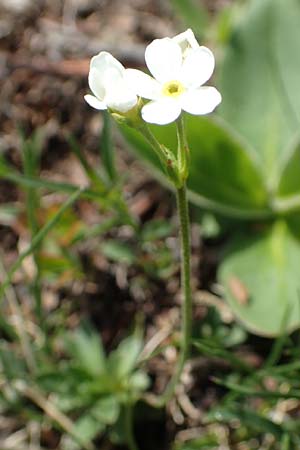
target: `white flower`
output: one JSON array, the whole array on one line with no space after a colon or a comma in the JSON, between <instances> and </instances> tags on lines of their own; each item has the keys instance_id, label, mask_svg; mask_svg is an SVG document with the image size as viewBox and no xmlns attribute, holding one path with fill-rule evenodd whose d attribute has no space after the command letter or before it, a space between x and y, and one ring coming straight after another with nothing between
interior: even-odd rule
<instances>
[{"instance_id":1,"label":"white flower","mask_svg":"<svg viewBox=\"0 0 300 450\"><path fill-rule=\"evenodd\" d=\"M89 75L89 86L94 95L85 95L84 97L89 105L99 110L104 110L109 108L118 112L125 113L134 107L137 102L137 96L130 88L124 76L125 74L125 67L109 53L103 51L91 59Z\"/></svg>"},{"instance_id":2,"label":"white flower","mask_svg":"<svg viewBox=\"0 0 300 450\"><path fill-rule=\"evenodd\" d=\"M126 69L125 76L136 94L151 101L144 106L141 111L143 119L147 122L161 125L171 123L178 118L182 110L195 115L203 115L212 112L221 101L221 94L213 87L203 87L202 85L208 81L212 75L215 63L214 56L209 49L198 44L191 29L172 38L155 39L146 49L145 58L147 66L153 78L141 71L133 69Z\"/></svg>"},{"instance_id":3,"label":"white flower","mask_svg":"<svg viewBox=\"0 0 300 450\"><path fill-rule=\"evenodd\" d=\"M189 49L198 49L200 46L196 39L194 34L192 30L191 29L187 29L186 31L179 34L172 38L173 41L180 45L183 55L185 55Z\"/></svg>"}]
</instances>

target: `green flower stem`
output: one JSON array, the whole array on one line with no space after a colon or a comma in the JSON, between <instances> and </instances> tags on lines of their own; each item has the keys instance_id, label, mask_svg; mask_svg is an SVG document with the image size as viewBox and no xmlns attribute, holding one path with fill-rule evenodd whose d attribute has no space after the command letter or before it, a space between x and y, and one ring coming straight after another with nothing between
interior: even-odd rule
<instances>
[{"instance_id":1,"label":"green flower stem","mask_svg":"<svg viewBox=\"0 0 300 450\"><path fill-rule=\"evenodd\" d=\"M172 397L179 381L186 361L189 356L191 341L192 319L192 301L190 280L191 276L190 259L190 232L189 213L187 197L186 180L188 173L188 167L189 151L185 135L183 119L181 117L177 122L178 151L177 158L177 165L179 186L175 184L177 204L180 227L181 251L181 287L183 296L182 301L182 324L181 347L177 366L173 375L163 395L158 398L148 397L153 406L160 407L164 406Z\"/></svg>"},{"instance_id":2,"label":"green flower stem","mask_svg":"<svg viewBox=\"0 0 300 450\"><path fill-rule=\"evenodd\" d=\"M188 205L186 193L186 186L185 183L182 187L177 189L176 194L180 225L181 251L181 285L183 297L182 300L182 325L181 348L178 363L175 372L168 385L164 394L160 397L156 403L159 408L169 402L173 395L182 373L186 361L189 356L191 341L192 319L192 301L190 280L191 276L190 261L190 233L189 218Z\"/></svg>"},{"instance_id":3,"label":"green flower stem","mask_svg":"<svg viewBox=\"0 0 300 450\"><path fill-rule=\"evenodd\" d=\"M180 222L181 252L181 283L183 294L183 319L182 352L184 356L184 362L188 355L190 346L191 336L192 308L191 286L190 281L191 277L190 258L191 257L190 250L190 231L189 212L186 191L186 186L184 182L183 187L177 190L177 204Z\"/></svg>"},{"instance_id":4,"label":"green flower stem","mask_svg":"<svg viewBox=\"0 0 300 450\"><path fill-rule=\"evenodd\" d=\"M158 157L160 161L163 166L165 165L165 160L163 156L161 146L147 125L143 123L139 128L139 130L141 133L147 140L152 147Z\"/></svg>"},{"instance_id":5,"label":"green flower stem","mask_svg":"<svg viewBox=\"0 0 300 450\"><path fill-rule=\"evenodd\" d=\"M176 159L171 150L159 143L147 125L144 123L139 126L138 130L147 140L156 154L159 159L163 169L169 179L175 186L179 186L178 165Z\"/></svg>"}]
</instances>

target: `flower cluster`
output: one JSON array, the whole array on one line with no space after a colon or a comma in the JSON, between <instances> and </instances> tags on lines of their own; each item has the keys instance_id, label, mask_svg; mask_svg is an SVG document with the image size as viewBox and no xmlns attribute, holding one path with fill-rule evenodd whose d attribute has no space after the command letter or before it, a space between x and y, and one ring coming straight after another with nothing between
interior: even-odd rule
<instances>
[{"instance_id":1,"label":"flower cluster","mask_svg":"<svg viewBox=\"0 0 300 450\"><path fill-rule=\"evenodd\" d=\"M172 38L157 39L147 46L145 53L145 61L151 76L141 71L134 69L127 69L109 53L101 52L92 58L90 66L89 79L89 86L94 95L86 95L85 100L93 107L99 110L107 109L122 114L126 114L138 105L139 97L144 99L140 114L145 122L163 125L175 121L180 115L182 110L194 115L203 115L212 112L221 101L221 96L216 88L209 86L202 86L211 78L214 68L215 62L213 54L208 48L199 45L192 31L188 30Z\"/></svg>"}]
</instances>

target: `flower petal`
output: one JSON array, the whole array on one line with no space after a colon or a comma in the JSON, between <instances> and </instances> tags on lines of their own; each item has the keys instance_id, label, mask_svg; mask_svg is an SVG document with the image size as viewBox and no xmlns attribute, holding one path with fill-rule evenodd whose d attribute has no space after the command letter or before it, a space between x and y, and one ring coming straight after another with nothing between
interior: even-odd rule
<instances>
[{"instance_id":1,"label":"flower petal","mask_svg":"<svg viewBox=\"0 0 300 450\"><path fill-rule=\"evenodd\" d=\"M210 79L214 70L215 62L214 56L212 52L207 48L202 46L195 50L191 49L188 52L184 60L181 71L180 77L180 81L187 87L193 87L195 88L200 86Z\"/></svg>"},{"instance_id":2,"label":"flower petal","mask_svg":"<svg viewBox=\"0 0 300 450\"><path fill-rule=\"evenodd\" d=\"M160 82L164 83L164 82L177 79L180 69L182 62L182 54L180 46L176 42L169 38L155 39L151 44L147 46L145 53L145 58L147 66L152 75Z\"/></svg>"},{"instance_id":3,"label":"flower petal","mask_svg":"<svg viewBox=\"0 0 300 450\"><path fill-rule=\"evenodd\" d=\"M141 71L134 69L125 69L125 79L133 92L140 96L144 98L153 100L159 97L161 90L161 86L158 82L148 75Z\"/></svg>"},{"instance_id":4,"label":"flower petal","mask_svg":"<svg viewBox=\"0 0 300 450\"><path fill-rule=\"evenodd\" d=\"M105 91L111 86L115 83L122 79L125 69L119 61L113 57L110 53L106 52L101 52L95 56L91 59L89 77L89 85L92 91L98 98L103 99Z\"/></svg>"},{"instance_id":5,"label":"flower petal","mask_svg":"<svg viewBox=\"0 0 300 450\"><path fill-rule=\"evenodd\" d=\"M94 108L98 110L103 110L107 109L107 107L105 103L99 100L94 96L87 94L89 95L85 95L84 98L87 103Z\"/></svg>"},{"instance_id":6,"label":"flower petal","mask_svg":"<svg viewBox=\"0 0 300 450\"><path fill-rule=\"evenodd\" d=\"M198 43L192 30L190 28L186 30L186 31L179 34L172 38L172 40L179 44L183 53L189 48L196 49L200 47Z\"/></svg>"},{"instance_id":7,"label":"flower petal","mask_svg":"<svg viewBox=\"0 0 300 450\"><path fill-rule=\"evenodd\" d=\"M146 122L151 123L162 125L170 123L176 120L179 116L181 112L181 108L179 102L175 100L171 99L162 99L150 102L143 107L141 113L143 118Z\"/></svg>"},{"instance_id":8,"label":"flower petal","mask_svg":"<svg viewBox=\"0 0 300 450\"><path fill-rule=\"evenodd\" d=\"M110 87L107 91L105 97L105 102L108 107L116 111L124 113L128 111L134 107L137 103L137 97L135 93L131 91L128 85L124 79L122 79L117 83Z\"/></svg>"},{"instance_id":9,"label":"flower petal","mask_svg":"<svg viewBox=\"0 0 300 450\"><path fill-rule=\"evenodd\" d=\"M123 73L125 69L123 65L115 58L109 53L105 51L103 51L93 57L92 58L90 64L90 68L96 69L97 71L102 72L101 73L107 69L112 69L112 68L122 76Z\"/></svg>"},{"instance_id":10,"label":"flower petal","mask_svg":"<svg viewBox=\"0 0 300 450\"><path fill-rule=\"evenodd\" d=\"M221 101L222 99L221 95L217 89L213 87L201 87L197 89L192 89L185 92L180 98L181 105L182 109L191 114L198 115L204 115L212 112Z\"/></svg>"},{"instance_id":11,"label":"flower petal","mask_svg":"<svg viewBox=\"0 0 300 450\"><path fill-rule=\"evenodd\" d=\"M88 82L91 90L95 96L102 100L103 100L105 93L105 89L102 81L98 71L96 69L92 68L89 70Z\"/></svg>"}]
</instances>

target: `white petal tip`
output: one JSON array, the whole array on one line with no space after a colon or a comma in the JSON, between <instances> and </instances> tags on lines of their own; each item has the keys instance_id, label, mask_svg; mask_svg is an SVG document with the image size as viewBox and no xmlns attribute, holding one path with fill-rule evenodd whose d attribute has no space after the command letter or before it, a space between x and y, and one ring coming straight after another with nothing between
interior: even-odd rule
<instances>
[{"instance_id":1,"label":"white petal tip","mask_svg":"<svg viewBox=\"0 0 300 450\"><path fill-rule=\"evenodd\" d=\"M216 88L208 86L209 87L201 87L195 90L191 90L183 96L181 105L183 110L193 115L205 115L210 113L214 111L217 106L221 103L222 99L220 92Z\"/></svg>"},{"instance_id":2,"label":"white petal tip","mask_svg":"<svg viewBox=\"0 0 300 450\"><path fill-rule=\"evenodd\" d=\"M99 101L96 97L89 94L88 94L84 96L85 101L92 107L95 109L100 110L105 110L107 109L107 105L103 102Z\"/></svg>"},{"instance_id":3,"label":"white petal tip","mask_svg":"<svg viewBox=\"0 0 300 450\"><path fill-rule=\"evenodd\" d=\"M143 107L141 112L143 120L149 123L160 125L166 125L171 123L175 121L179 116L181 112L181 108L178 102L175 102L171 100L157 100L148 103Z\"/></svg>"}]
</instances>

